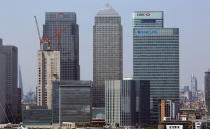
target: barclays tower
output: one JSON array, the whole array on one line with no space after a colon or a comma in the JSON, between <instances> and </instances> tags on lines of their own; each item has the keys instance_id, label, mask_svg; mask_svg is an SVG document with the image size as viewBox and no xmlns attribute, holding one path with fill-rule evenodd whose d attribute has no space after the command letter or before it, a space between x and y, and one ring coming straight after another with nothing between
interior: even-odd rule
<instances>
[{"instance_id":1,"label":"barclays tower","mask_svg":"<svg viewBox=\"0 0 210 129\"><path fill-rule=\"evenodd\" d=\"M179 28L163 28L163 11L137 11L133 13L133 78L136 80L150 80L150 119L151 123L155 125L159 122L160 118L160 100L165 99L179 101Z\"/></svg>"}]
</instances>

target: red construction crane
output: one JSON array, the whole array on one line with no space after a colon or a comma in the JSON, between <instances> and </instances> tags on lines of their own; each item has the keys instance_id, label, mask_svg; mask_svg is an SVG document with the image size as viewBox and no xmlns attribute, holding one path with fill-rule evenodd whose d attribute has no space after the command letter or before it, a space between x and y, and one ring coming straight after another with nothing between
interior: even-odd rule
<instances>
[{"instance_id":1,"label":"red construction crane","mask_svg":"<svg viewBox=\"0 0 210 129\"><path fill-rule=\"evenodd\" d=\"M48 44L48 49L50 49L50 41L54 39L55 38L57 38L57 47L59 51L60 49L60 33L64 32L65 30L69 28L71 24L70 24L66 26L62 29L59 31L59 24L57 20L56 23L57 32L54 36L50 37L46 34L44 36L44 33L42 38L40 34L38 22L36 16L34 16L36 24L38 34L40 42L40 50L41 48L41 44L46 43ZM43 37L47 38L46 39L44 42Z\"/></svg>"}]
</instances>

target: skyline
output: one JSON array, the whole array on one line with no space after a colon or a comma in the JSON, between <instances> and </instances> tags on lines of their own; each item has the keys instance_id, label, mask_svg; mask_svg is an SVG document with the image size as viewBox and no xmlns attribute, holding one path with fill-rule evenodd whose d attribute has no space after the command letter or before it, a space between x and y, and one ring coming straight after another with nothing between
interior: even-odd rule
<instances>
[{"instance_id":1,"label":"skyline","mask_svg":"<svg viewBox=\"0 0 210 129\"><path fill-rule=\"evenodd\" d=\"M210 47L208 44L208 35L210 32L210 27L207 22L199 22L203 17L207 17L206 21L210 20L210 16L205 16L205 12L207 14L204 10L208 8L209 1L205 0L202 4L197 1L190 1L191 3L186 10L182 0L170 2L164 0L166 7L162 5L152 4L150 8L146 4L146 7L141 7L142 3L148 4L152 2L157 3L153 0L138 2L140 1L134 0L132 3L127 0L120 3L121 6L118 6L119 2L118 0L114 2L104 0L99 2L98 0L89 1L85 4L80 6L81 0L77 2L69 1L69 2L60 3L50 6L48 10L44 10L44 6L39 8L37 3L44 5L48 3L40 0L34 2L25 2L25 9L31 8L33 6L38 8L29 13L19 13L24 11L23 6L18 6L19 4L24 2L15 2L10 7L16 6L11 12L7 12L7 16L4 10L10 9L9 6L9 2L1 2L5 4L0 12L0 16L3 17L0 27L2 29L0 36L3 40L3 45L14 45L18 47L19 51L19 63L22 68L23 84L24 90L29 91L30 88L35 89L37 85L37 52L39 49L39 41L33 16L37 16L39 23L39 28L41 28L41 33L45 17L44 18L45 13L50 11L54 12L58 11L69 12L76 12L77 16L77 21L79 26L80 36L80 52L81 80L92 80L93 54L93 36L92 27L94 23L94 17L100 9L104 7L106 3L109 3L120 15L122 19L123 33L123 55L124 65L123 71L124 77L132 77L132 12L137 11L154 11L164 11L164 26L171 28L175 27L180 28L180 87L190 84L191 75L193 72L198 79L198 84L199 88L204 85L204 72L210 68L210 61L208 61L208 47ZM181 18L191 11L192 11L192 15L188 16L184 19ZM95 3L100 5L96 6L98 7L92 8L91 4ZM84 7L84 5L89 6L91 8L82 9L79 7ZM69 7L65 3L74 4ZM199 10L194 9L195 6L199 6ZM22 16L26 16L23 21L20 17ZM195 14L199 18L193 19ZM198 32L204 27L200 34ZM194 50L196 54L192 56L193 52ZM180 3L182 7L177 7ZM200 66L199 62L204 62ZM139 3L140 7L136 7L137 5ZM58 10L57 6L62 9ZM121 5L129 5L126 7ZM16 11L14 11L15 9L21 9ZM17 31L21 29L21 33ZM198 44L199 40L202 44ZM198 47L200 51L196 51ZM191 48L191 50L187 49Z\"/></svg>"}]
</instances>

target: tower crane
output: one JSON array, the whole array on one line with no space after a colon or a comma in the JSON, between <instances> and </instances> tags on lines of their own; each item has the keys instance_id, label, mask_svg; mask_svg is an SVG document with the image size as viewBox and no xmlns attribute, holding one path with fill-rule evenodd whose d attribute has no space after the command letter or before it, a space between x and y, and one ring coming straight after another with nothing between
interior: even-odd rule
<instances>
[{"instance_id":1,"label":"tower crane","mask_svg":"<svg viewBox=\"0 0 210 129\"><path fill-rule=\"evenodd\" d=\"M40 48L41 50L41 45L45 43L49 44L48 45L48 50L50 50L50 41L54 39L55 38L57 38L57 49L60 50L60 33L62 33L66 30L72 25L70 24L66 25L65 27L60 30L59 29L59 24L57 20L56 23L56 30L57 28L56 34L51 37L50 38L47 34L43 34L43 35L41 38L38 22L36 16L34 16L37 30L40 42ZM44 36L46 39L47 40L44 40Z\"/></svg>"}]
</instances>

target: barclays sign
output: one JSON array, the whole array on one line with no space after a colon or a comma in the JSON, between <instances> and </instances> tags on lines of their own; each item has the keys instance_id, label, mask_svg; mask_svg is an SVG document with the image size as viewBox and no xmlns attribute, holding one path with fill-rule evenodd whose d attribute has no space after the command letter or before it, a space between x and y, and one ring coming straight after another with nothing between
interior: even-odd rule
<instances>
[{"instance_id":1,"label":"barclays sign","mask_svg":"<svg viewBox=\"0 0 210 129\"><path fill-rule=\"evenodd\" d=\"M137 35L144 34L155 34L159 33L155 30L138 30L136 31Z\"/></svg>"}]
</instances>

